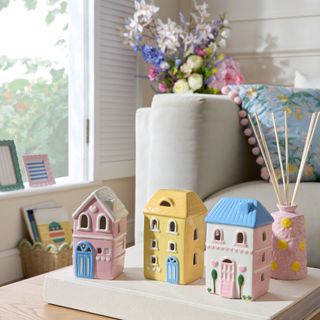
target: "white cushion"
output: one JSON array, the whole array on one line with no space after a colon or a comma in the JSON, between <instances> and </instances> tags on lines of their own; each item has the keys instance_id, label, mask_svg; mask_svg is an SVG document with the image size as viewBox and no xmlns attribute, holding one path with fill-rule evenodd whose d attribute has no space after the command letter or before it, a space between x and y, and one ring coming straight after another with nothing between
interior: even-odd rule
<instances>
[{"instance_id":1,"label":"white cushion","mask_svg":"<svg viewBox=\"0 0 320 320\"><path fill-rule=\"evenodd\" d=\"M320 71L319 69L319 73L314 75L309 75L303 74L297 71L295 72L295 76L294 87L296 88L303 89L307 89L311 88L316 89L320 89Z\"/></svg>"},{"instance_id":2,"label":"white cushion","mask_svg":"<svg viewBox=\"0 0 320 320\"><path fill-rule=\"evenodd\" d=\"M298 211L304 214L306 219L307 239L308 261L309 266L320 268L320 183L315 183L309 182L307 183L301 183L295 202L298 204ZM223 190L207 198L205 202L206 205L209 210L214 206L221 197L233 197L256 198L271 212L277 210L276 205L276 198L271 184L263 181L252 181L250 182L242 183ZM292 191L295 185L291 184L289 189Z\"/></svg>"}]
</instances>

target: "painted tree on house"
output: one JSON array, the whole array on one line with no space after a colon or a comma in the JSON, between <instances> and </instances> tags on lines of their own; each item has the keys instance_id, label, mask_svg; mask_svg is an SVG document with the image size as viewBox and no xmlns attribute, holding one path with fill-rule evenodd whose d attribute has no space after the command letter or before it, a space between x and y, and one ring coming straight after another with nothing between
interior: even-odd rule
<instances>
[{"instance_id":1,"label":"painted tree on house","mask_svg":"<svg viewBox=\"0 0 320 320\"><path fill-rule=\"evenodd\" d=\"M213 293L216 294L216 282L218 275L216 269L213 269L211 273L212 278L213 282Z\"/></svg>"},{"instance_id":2,"label":"painted tree on house","mask_svg":"<svg viewBox=\"0 0 320 320\"><path fill-rule=\"evenodd\" d=\"M242 299L242 288L245 280L243 275L241 273L238 277L239 293L239 298Z\"/></svg>"}]
</instances>

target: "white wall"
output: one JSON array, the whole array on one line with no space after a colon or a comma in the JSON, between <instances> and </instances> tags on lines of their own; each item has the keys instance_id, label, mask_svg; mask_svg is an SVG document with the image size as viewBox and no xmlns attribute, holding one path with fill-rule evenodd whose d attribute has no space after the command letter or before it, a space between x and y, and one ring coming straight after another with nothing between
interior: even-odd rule
<instances>
[{"instance_id":1,"label":"white wall","mask_svg":"<svg viewBox=\"0 0 320 320\"><path fill-rule=\"evenodd\" d=\"M229 40L226 52L239 61L247 83L264 83L284 85L293 85L295 70L307 73L313 73L315 68L320 69L320 38L318 34L320 27L320 0L241 0L206 0L213 15L226 12L232 28L232 36ZM180 0L182 8L186 11L193 7L192 0ZM202 4L203 0L198 0Z\"/></svg>"}]
</instances>

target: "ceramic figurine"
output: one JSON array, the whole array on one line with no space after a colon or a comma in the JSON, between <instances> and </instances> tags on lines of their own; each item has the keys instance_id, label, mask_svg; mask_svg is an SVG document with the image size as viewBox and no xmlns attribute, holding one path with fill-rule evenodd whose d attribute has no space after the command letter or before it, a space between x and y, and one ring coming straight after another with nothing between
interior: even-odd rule
<instances>
[{"instance_id":1,"label":"ceramic figurine","mask_svg":"<svg viewBox=\"0 0 320 320\"><path fill-rule=\"evenodd\" d=\"M174 284L186 284L201 278L203 273L204 257L205 225L204 219L207 210L203 203L197 194L191 191L181 190L158 190L152 197L144 208L144 273L146 278L155 280L164 281Z\"/></svg>"},{"instance_id":2,"label":"ceramic figurine","mask_svg":"<svg viewBox=\"0 0 320 320\"><path fill-rule=\"evenodd\" d=\"M264 294L268 291L271 272L272 236L272 228L273 218L260 202L253 199L231 198L222 198L210 212L206 218L207 227L206 244L206 286L208 293L215 294L228 298L237 298L247 300L253 300Z\"/></svg>"},{"instance_id":3,"label":"ceramic figurine","mask_svg":"<svg viewBox=\"0 0 320 320\"><path fill-rule=\"evenodd\" d=\"M271 113L273 128L275 139L274 143L277 147L277 155L280 168L276 168L272 160L266 139L258 115L255 113L255 121L257 125L257 129L250 115L248 117L253 131L264 160L278 203L279 211L273 212L274 223L272 228L273 234L272 273L272 278L283 280L296 280L305 278L307 274L306 233L304 215L296 212L297 205L295 201L304 170L308 155L320 116L320 112L312 113L308 131L306 135L305 145L302 152L300 165L292 195L290 191L290 179L289 168L290 164L289 151L289 143L288 114L285 110L284 115L284 133L285 165L282 164L283 160L276 121L275 114ZM283 187L283 192L281 189L276 172L277 169L281 178Z\"/></svg>"},{"instance_id":4,"label":"ceramic figurine","mask_svg":"<svg viewBox=\"0 0 320 320\"><path fill-rule=\"evenodd\" d=\"M123 271L124 265L126 241L127 219L128 212L125 207L109 187L102 187L91 194L72 215L73 223L73 245L74 251L73 258L74 272L77 277L86 278L105 279L110 280L115 278Z\"/></svg>"},{"instance_id":5,"label":"ceramic figurine","mask_svg":"<svg viewBox=\"0 0 320 320\"><path fill-rule=\"evenodd\" d=\"M296 206L291 206L279 205L279 211L272 213L274 220L272 228L273 230L273 247L272 262L271 266L272 270L272 277L276 279L291 280L304 279L307 275L307 265L306 240L305 219L303 214L296 212Z\"/></svg>"}]
</instances>

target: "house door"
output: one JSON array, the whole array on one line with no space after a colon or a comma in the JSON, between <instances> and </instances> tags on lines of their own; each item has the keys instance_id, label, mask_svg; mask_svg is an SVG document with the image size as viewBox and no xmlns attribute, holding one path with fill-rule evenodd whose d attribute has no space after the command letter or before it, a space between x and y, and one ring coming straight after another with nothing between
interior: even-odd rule
<instances>
[{"instance_id":1,"label":"house door","mask_svg":"<svg viewBox=\"0 0 320 320\"><path fill-rule=\"evenodd\" d=\"M75 272L77 277L86 278L93 278L93 248L91 244L86 241L82 241L77 244L77 245L75 249Z\"/></svg>"},{"instance_id":2,"label":"house door","mask_svg":"<svg viewBox=\"0 0 320 320\"><path fill-rule=\"evenodd\" d=\"M167 282L175 284L178 284L179 278L179 263L177 257L172 256L168 256L167 258L166 265L166 276Z\"/></svg>"},{"instance_id":3,"label":"house door","mask_svg":"<svg viewBox=\"0 0 320 320\"><path fill-rule=\"evenodd\" d=\"M235 263L229 259L223 259L221 265L221 296L228 298L235 298L236 294L235 289Z\"/></svg>"}]
</instances>

